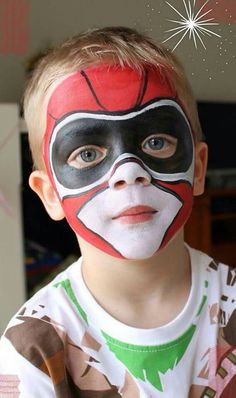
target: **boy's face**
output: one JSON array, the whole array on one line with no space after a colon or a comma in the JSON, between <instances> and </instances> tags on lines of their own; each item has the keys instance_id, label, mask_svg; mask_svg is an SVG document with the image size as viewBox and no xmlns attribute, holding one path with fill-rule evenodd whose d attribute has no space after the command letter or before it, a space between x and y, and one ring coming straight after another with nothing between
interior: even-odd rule
<instances>
[{"instance_id":1,"label":"boy's face","mask_svg":"<svg viewBox=\"0 0 236 398\"><path fill-rule=\"evenodd\" d=\"M174 92L164 76L160 74L158 69L148 69L141 75L127 67L122 69L117 66L99 65L71 75L58 85L50 97L47 115L47 128L44 140L44 160L52 183L60 198L65 214L70 225L77 234L104 252L120 258L139 259L150 257L165 246L185 223L191 211L194 161L193 140L190 126Z\"/></svg>"}]
</instances>

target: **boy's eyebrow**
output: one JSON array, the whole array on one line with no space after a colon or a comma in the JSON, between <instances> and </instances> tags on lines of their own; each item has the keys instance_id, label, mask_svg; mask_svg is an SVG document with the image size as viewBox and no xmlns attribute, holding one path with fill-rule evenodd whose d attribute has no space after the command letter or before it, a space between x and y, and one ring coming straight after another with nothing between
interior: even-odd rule
<instances>
[{"instance_id":1,"label":"boy's eyebrow","mask_svg":"<svg viewBox=\"0 0 236 398\"><path fill-rule=\"evenodd\" d=\"M55 127L53 131L53 135L57 133L63 126L71 121L79 119L87 119L108 120L112 120L116 121L121 120L126 120L134 118L139 115L153 109L165 106L175 107L182 115L187 123L191 131L190 124L184 112L181 107L177 102L172 99L167 98L163 99L156 98L156 100L150 103L144 107L136 109L131 109L131 112L126 111L118 112L93 112L75 111L72 113L67 114L57 121Z\"/></svg>"},{"instance_id":2,"label":"boy's eyebrow","mask_svg":"<svg viewBox=\"0 0 236 398\"><path fill-rule=\"evenodd\" d=\"M155 108L148 112L142 113L135 118L117 121L111 120L105 121L92 118L88 119L76 119L63 126L58 132L55 139L52 144L53 148L55 144L56 152L62 156L67 156L77 148L86 145L94 145L104 146L110 149L113 145L115 137L119 136L118 140L123 141L123 143L130 145L130 141L139 147L145 138L151 135L156 134L166 133L178 139L183 139L183 130L191 137L191 132L183 117L173 108L168 108Z\"/></svg>"},{"instance_id":3,"label":"boy's eyebrow","mask_svg":"<svg viewBox=\"0 0 236 398\"><path fill-rule=\"evenodd\" d=\"M86 123L86 119L84 120L79 119L69 123L63 126L57 133L61 135L60 140L65 141L63 140L72 139L78 139L83 136L90 137L97 137L97 139L100 135L99 132L108 130L108 126L98 122L101 122L96 120L91 120L91 123Z\"/></svg>"},{"instance_id":4,"label":"boy's eyebrow","mask_svg":"<svg viewBox=\"0 0 236 398\"><path fill-rule=\"evenodd\" d=\"M153 130L154 126L157 131L160 130L167 129L173 130L173 123L176 125L177 118L181 117L183 115L178 114L173 107L160 107L151 109L147 112L141 113L134 118L118 119L110 119L106 120L101 118L97 119L92 117L78 118L63 124L61 128L58 129L57 136L60 135L60 139L63 140L69 138L73 139L79 135L84 135L88 137L94 136L95 138L101 134L99 133L108 133L114 129L119 126L122 128L128 123L127 127L128 126L133 126L137 131L141 128L145 127L145 129L149 127ZM183 122L186 122L186 119L182 119ZM152 112L159 111L156 113Z\"/></svg>"}]
</instances>

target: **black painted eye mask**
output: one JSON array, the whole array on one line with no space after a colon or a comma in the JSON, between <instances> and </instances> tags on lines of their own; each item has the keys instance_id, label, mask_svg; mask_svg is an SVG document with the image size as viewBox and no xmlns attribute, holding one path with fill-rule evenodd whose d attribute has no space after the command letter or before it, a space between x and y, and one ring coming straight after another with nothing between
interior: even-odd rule
<instances>
[{"instance_id":1,"label":"black painted eye mask","mask_svg":"<svg viewBox=\"0 0 236 398\"><path fill-rule=\"evenodd\" d=\"M146 105L143 111L132 110L125 114L120 112L106 113L77 113L71 114L58 121L54 129L54 141L50 144L51 150L51 159L55 175L58 181L65 187L71 189L77 189L82 188L95 182L104 176L111 168L118 157L123 154L131 154L139 158L145 164L143 165L157 173L166 174L170 174L186 172L190 167L193 157L193 145L191 131L189 124L180 107L172 101L173 105L159 105L151 109ZM73 151L86 145L93 145L106 149L106 156L97 164L93 166L89 166L82 169L75 168L68 164L68 159ZM167 134L173 137L177 140L177 145L173 154L167 158L161 158L145 153L142 145L146 138L157 134ZM159 104L152 100L153 104Z\"/></svg>"}]
</instances>

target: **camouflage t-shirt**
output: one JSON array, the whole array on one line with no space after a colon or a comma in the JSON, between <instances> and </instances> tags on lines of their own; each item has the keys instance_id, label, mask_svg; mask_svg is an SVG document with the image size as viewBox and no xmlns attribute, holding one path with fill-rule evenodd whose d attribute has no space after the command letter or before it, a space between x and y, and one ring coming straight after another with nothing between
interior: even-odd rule
<instances>
[{"instance_id":1,"label":"camouflage t-shirt","mask_svg":"<svg viewBox=\"0 0 236 398\"><path fill-rule=\"evenodd\" d=\"M188 300L182 311L173 321L159 328L147 329L140 329L128 326L115 319L100 307L86 287L81 274L82 258L73 264L27 302L10 322L0 342L0 398L48 398L52 397L65 398L77 397L88 398L158 398L236 398L236 270L225 265L217 263L205 254L189 248L192 272L192 285Z\"/></svg>"}]
</instances>

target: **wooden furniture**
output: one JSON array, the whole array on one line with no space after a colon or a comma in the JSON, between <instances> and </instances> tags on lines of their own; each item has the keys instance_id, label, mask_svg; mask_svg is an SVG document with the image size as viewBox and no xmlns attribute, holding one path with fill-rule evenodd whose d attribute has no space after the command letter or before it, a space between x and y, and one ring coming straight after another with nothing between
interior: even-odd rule
<instances>
[{"instance_id":1,"label":"wooden furniture","mask_svg":"<svg viewBox=\"0 0 236 398\"><path fill-rule=\"evenodd\" d=\"M236 188L208 188L203 195L195 198L195 201L192 214L185 227L185 240L192 246L209 254L217 260L236 267Z\"/></svg>"}]
</instances>

